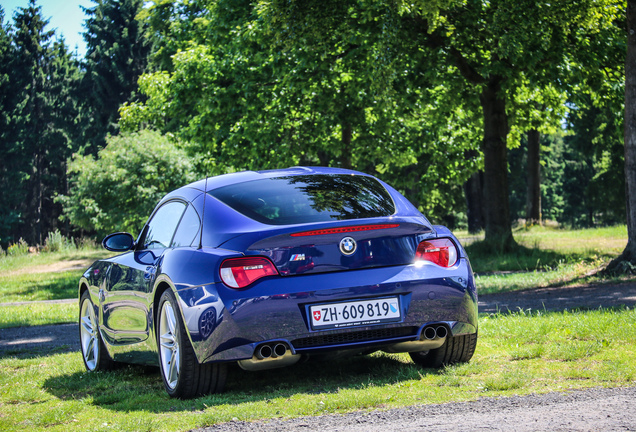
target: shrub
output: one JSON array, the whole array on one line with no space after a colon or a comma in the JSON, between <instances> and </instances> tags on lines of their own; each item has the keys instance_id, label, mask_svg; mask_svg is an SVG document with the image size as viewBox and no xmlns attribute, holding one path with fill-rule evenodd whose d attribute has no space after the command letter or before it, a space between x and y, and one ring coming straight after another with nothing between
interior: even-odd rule
<instances>
[{"instance_id":1,"label":"shrub","mask_svg":"<svg viewBox=\"0 0 636 432\"><path fill-rule=\"evenodd\" d=\"M93 238L89 237L82 237L78 239L77 238L76 245L77 249L82 250L92 250L97 249L99 245L97 241Z\"/></svg>"},{"instance_id":2,"label":"shrub","mask_svg":"<svg viewBox=\"0 0 636 432\"><path fill-rule=\"evenodd\" d=\"M166 137L156 132L146 130L138 133L126 133L107 138L107 146L98 153L97 160L90 155L75 155L69 164L68 173L71 183L69 196L59 196L56 200L62 203L64 210L63 220L68 220L75 226L91 232L96 232L100 237L115 231L126 231L135 233L142 227L153 208L164 194L196 179L194 159L187 156L186 152Z\"/></svg>"},{"instance_id":3,"label":"shrub","mask_svg":"<svg viewBox=\"0 0 636 432\"><path fill-rule=\"evenodd\" d=\"M59 230L52 231L54 232L49 232L45 241L44 251L49 252L55 252L63 250L72 250L76 249L75 241L71 238L67 238L62 235Z\"/></svg>"},{"instance_id":4,"label":"shrub","mask_svg":"<svg viewBox=\"0 0 636 432\"><path fill-rule=\"evenodd\" d=\"M7 250L7 255L11 256L15 256L26 255L29 253L29 247L27 243L21 237L18 242L10 245Z\"/></svg>"}]
</instances>

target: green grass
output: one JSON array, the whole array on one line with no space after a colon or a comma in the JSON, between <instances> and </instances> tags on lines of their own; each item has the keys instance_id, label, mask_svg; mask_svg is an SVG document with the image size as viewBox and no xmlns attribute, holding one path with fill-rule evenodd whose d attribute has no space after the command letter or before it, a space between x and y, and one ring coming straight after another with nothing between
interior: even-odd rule
<instances>
[{"instance_id":1,"label":"green grass","mask_svg":"<svg viewBox=\"0 0 636 432\"><path fill-rule=\"evenodd\" d=\"M53 253L43 253L0 257L0 303L9 303L48 300L71 299L77 298L78 282L84 270L95 260L111 256L111 253L102 249L88 249L66 250ZM0 308L0 328L36 325L42 325L75 322L77 318L77 304L33 304L4 306Z\"/></svg>"},{"instance_id":2,"label":"green grass","mask_svg":"<svg viewBox=\"0 0 636 432\"><path fill-rule=\"evenodd\" d=\"M31 357L14 356L0 359L0 430L38 430L57 431L80 430L185 430L237 419L246 421L280 417L284 418L457 401L595 387L636 386L636 369L632 366L636 353L636 310L620 309L554 313L519 313L481 317L478 347L472 362L439 370L421 369L412 364L406 355L378 354L322 364L306 363L283 369L255 373L232 369L226 392L188 401L171 400L165 393L157 370L138 367L128 367L112 372L88 374L84 370L80 355L76 353Z\"/></svg>"},{"instance_id":3,"label":"green grass","mask_svg":"<svg viewBox=\"0 0 636 432\"><path fill-rule=\"evenodd\" d=\"M0 276L0 292L2 292L1 302L11 302L49 300L67 299L77 297L78 283L83 271L83 270L70 271L46 273L28 273L5 276Z\"/></svg>"},{"instance_id":4,"label":"green grass","mask_svg":"<svg viewBox=\"0 0 636 432\"><path fill-rule=\"evenodd\" d=\"M43 300L49 300L75 298L77 295L78 281L84 270L95 260L113 255L104 250L77 250L53 253L43 253L18 256L5 256L0 259L0 303Z\"/></svg>"},{"instance_id":5,"label":"green grass","mask_svg":"<svg viewBox=\"0 0 636 432\"><path fill-rule=\"evenodd\" d=\"M97 249L86 248L88 249L65 250L57 252L47 253L43 252L41 253L13 256L4 255L0 256L0 275L19 270L53 264L66 261L82 260L91 262L95 260L107 257L114 254L101 248Z\"/></svg>"},{"instance_id":6,"label":"green grass","mask_svg":"<svg viewBox=\"0 0 636 432\"><path fill-rule=\"evenodd\" d=\"M78 306L76 301L72 303L58 304L52 304L36 303L21 305L13 305L0 307L0 328L20 327L27 326L45 325L69 323L77 321L78 317Z\"/></svg>"},{"instance_id":7,"label":"green grass","mask_svg":"<svg viewBox=\"0 0 636 432\"><path fill-rule=\"evenodd\" d=\"M466 249L475 272L480 273L507 271L518 271L551 270L562 264L579 263L588 263L595 265L612 259L621 253L627 242L627 232L625 226L612 227L581 230L565 230L536 226L529 229L516 230L513 235L519 246L514 252L502 253L494 251L485 244L479 241L475 242L473 237L465 237L466 233L459 233L460 241L467 245Z\"/></svg>"},{"instance_id":8,"label":"green grass","mask_svg":"<svg viewBox=\"0 0 636 432\"><path fill-rule=\"evenodd\" d=\"M533 226L527 229L523 228L514 231L514 236L519 246L515 251L503 254L492 250L480 241L484 236L471 236L464 232L457 233L459 239L465 246L473 268L477 276L478 291L482 294L552 286L562 286L588 283L619 282L626 278L597 275L598 271L621 253L627 243L627 232L625 226L608 227L582 230L565 230L552 227Z\"/></svg>"}]
</instances>

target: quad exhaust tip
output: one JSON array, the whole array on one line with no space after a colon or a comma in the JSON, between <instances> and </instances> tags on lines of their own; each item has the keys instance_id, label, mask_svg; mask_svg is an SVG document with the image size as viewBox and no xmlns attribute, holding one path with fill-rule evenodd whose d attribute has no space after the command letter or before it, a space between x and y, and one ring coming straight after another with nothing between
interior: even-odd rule
<instances>
[{"instance_id":1,"label":"quad exhaust tip","mask_svg":"<svg viewBox=\"0 0 636 432\"><path fill-rule=\"evenodd\" d=\"M439 348L444 344L449 333L448 328L444 325L436 324L432 324L425 327L422 331L418 340L413 340L396 343L381 349L384 351L390 353L415 352Z\"/></svg>"},{"instance_id":2,"label":"quad exhaust tip","mask_svg":"<svg viewBox=\"0 0 636 432\"><path fill-rule=\"evenodd\" d=\"M273 359L283 357L287 354L288 350L287 346L282 343L277 343L273 344L264 344L259 347L256 351L256 356L259 360L263 360L271 358Z\"/></svg>"},{"instance_id":3,"label":"quad exhaust tip","mask_svg":"<svg viewBox=\"0 0 636 432\"><path fill-rule=\"evenodd\" d=\"M447 336L448 332L445 326L440 325L436 327L432 326L429 326L424 329L423 334L424 338L428 340L442 339Z\"/></svg>"},{"instance_id":4,"label":"quad exhaust tip","mask_svg":"<svg viewBox=\"0 0 636 432\"><path fill-rule=\"evenodd\" d=\"M292 365L300 360L301 355L297 354L293 354L287 343L277 342L271 342L260 345L256 348L252 358L238 361L239 366L244 370L253 371L257 371L270 369Z\"/></svg>"}]
</instances>

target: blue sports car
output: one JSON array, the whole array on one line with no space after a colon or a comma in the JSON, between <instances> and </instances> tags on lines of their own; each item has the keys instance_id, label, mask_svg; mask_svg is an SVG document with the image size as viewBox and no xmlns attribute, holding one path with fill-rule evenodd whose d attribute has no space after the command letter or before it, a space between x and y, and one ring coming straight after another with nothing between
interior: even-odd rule
<instances>
[{"instance_id":1,"label":"blue sports car","mask_svg":"<svg viewBox=\"0 0 636 432\"><path fill-rule=\"evenodd\" d=\"M396 190L372 176L345 169L293 167L289 169L228 174L201 180L167 194L158 204L136 240L130 233L114 233L102 240L105 248L122 254L93 263L79 281L79 315L81 350L88 371L111 369L117 362L159 365L166 391L172 397L189 398L222 390L230 361L251 372L291 365L306 357L344 354L359 355L381 350L389 353L408 352L414 362L428 368L471 360L477 343L477 296L474 278L466 253L452 233L444 226L434 226Z\"/></svg>"}]
</instances>

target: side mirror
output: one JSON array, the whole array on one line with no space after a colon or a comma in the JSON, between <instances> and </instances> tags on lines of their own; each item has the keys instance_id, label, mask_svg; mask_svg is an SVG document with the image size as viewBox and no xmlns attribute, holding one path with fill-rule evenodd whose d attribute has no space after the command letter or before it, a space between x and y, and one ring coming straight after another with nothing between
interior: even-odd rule
<instances>
[{"instance_id":1,"label":"side mirror","mask_svg":"<svg viewBox=\"0 0 636 432\"><path fill-rule=\"evenodd\" d=\"M110 234L105 237L102 242L102 246L106 249L110 251L117 252L125 252L133 249L135 245L135 241L132 235L128 233L124 232Z\"/></svg>"}]
</instances>

